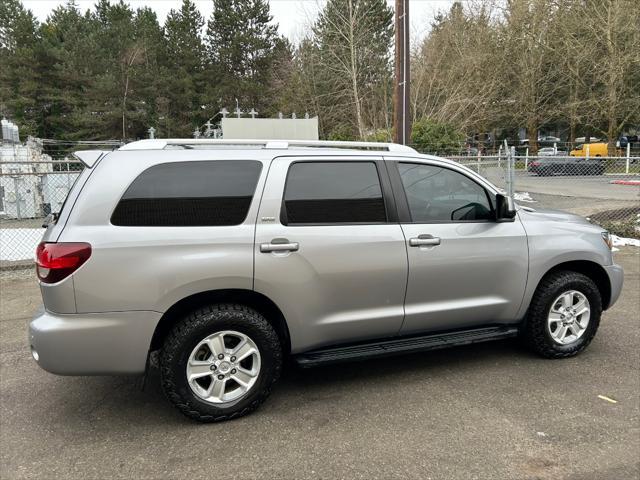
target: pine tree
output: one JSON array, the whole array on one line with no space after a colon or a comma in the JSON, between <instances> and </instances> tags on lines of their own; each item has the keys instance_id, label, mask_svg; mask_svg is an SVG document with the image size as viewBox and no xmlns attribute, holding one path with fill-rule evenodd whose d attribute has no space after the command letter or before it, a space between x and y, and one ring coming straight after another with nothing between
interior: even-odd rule
<instances>
[{"instance_id":1,"label":"pine tree","mask_svg":"<svg viewBox=\"0 0 640 480\"><path fill-rule=\"evenodd\" d=\"M42 107L39 101L40 89L39 68L35 58L39 42L38 24L32 13L24 8L19 0L3 0L0 4L0 67L0 115L8 116L20 126L23 133L37 135L41 133L41 128Z\"/></svg>"},{"instance_id":2,"label":"pine tree","mask_svg":"<svg viewBox=\"0 0 640 480\"><path fill-rule=\"evenodd\" d=\"M166 107L166 120L164 124L166 136L190 136L193 129L205 121L201 98L204 92L204 65L205 49L200 35L204 24L204 20L197 7L191 0L183 0L180 10L170 10L165 23L165 35L167 47L168 68L165 97L167 101Z\"/></svg>"},{"instance_id":3,"label":"pine tree","mask_svg":"<svg viewBox=\"0 0 640 480\"><path fill-rule=\"evenodd\" d=\"M267 106L262 108L262 114L268 117L277 115L278 112L284 112L289 113L305 111L305 107L299 108L295 100L295 92L290 88L293 81L292 77L296 71L295 66L294 49L292 45L286 37L279 37L276 42L273 54L273 60L269 68L268 75L268 89L265 96L269 101Z\"/></svg>"},{"instance_id":4,"label":"pine tree","mask_svg":"<svg viewBox=\"0 0 640 480\"><path fill-rule=\"evenodd\" d=\"M133 139L146 137L148 128L157 122L157 93L163 81L163 66L166 61L164 38L161 28L153 11L147 8L139 9L135 12L122 1L112 5L108 0L101 0L96 6L96 12L90 15L95 24L94 33L96 53L99 57L100 61L89 84L88 105L83 114L84 121L98 135L108 138Z\"/></svg>"},{"instance_id":5,"label":"pine tree","mask_svg":"<svg viewBox=\"0 0 640 480\"><path fill-rule=\"evenodd\" d=\"M42 105L45 109L41 127L43 131L42 135L49 138L76 139L91 139L95 134L83 120L82 115L87 106L86 98L91 79L96 67L96 57L93 28L95 26L90 18L82 15L74 1L69 0L66 4L55 9L42 26L38 60L44 66L40 77Z\"/></svg>"},{"instance_id":6,"label":"pine tree","mask_svg":"<svg viewBox=\"0 0 640 480\"><path fill-rule=\"evenodd\" d=\"M214 10L207 29L206 40L211 81L208 85L208 97L214 102L219 99L221 106L234 106L236 98L240 105L246 108L256 108L260 111L271 103L264 96L269 84L269 70L274 61L277 41L277 25L271 23L272 19L266 0L214 0Z\"/></svg>"},{"instance_id":7,"label":"pine tree","mask_svg":"<svg viewBox=\"0 0 640 480\"><path fill-rule=\"evenodd\" d=\"M166 42L163 30L158 21L156 13L148 6L137 10L133 19L133 43L136 47L141 49L143 61L134 69L132 99L136 108L135 113L129 116L131 124L130 131L133 138L146 137L148 128L154 125L161 127L167 120L167 114L161 109L165 102L163 94L166 90L166 85L172 73L168 65ZM167 134L160 128L160 134Z\"/></svg>"}]
</instances>

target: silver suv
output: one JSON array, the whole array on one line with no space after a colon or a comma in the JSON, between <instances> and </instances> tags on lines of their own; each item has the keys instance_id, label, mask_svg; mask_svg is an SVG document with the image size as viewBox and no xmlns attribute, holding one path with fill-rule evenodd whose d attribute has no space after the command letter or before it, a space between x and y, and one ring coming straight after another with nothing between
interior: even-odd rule
<instances>
[{"instance_id":1,"label":"silver suv","mask_svg":"<svg viewBox=\"0 0 640 480\"><path fill-rule=\"evenodd\" d=\"M78 152L86 166L58 216L52 218L37 252L37 269L44 305L29 326L32 357L47 371L62 375L143 374L156 359L167 398L187 416L202 421L226 420L251 412L267 398L286 358L303 367L474 343L519 336L536 352L547 358L569 357L582 351L594 337L603 311L617 301L623 281L623 270L613 262L608 232L576 215L515 206L500 190L470 169L442 158L422 155L401 145L329 142L149 140L130 143L114 152Z\"/></svg>"}]
</instances>

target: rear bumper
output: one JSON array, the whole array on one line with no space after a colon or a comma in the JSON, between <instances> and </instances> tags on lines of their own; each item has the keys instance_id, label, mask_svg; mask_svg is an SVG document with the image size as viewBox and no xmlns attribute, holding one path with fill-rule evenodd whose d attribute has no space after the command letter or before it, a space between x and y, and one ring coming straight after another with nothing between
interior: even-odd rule
<instances>
[{"instance_id":1,"label":"rear bumper","mask_svg":"<svg viewBox=\"0 0 640 480\"><path fill-rule=\"evenodd\" d=\"M622 267L616 264L614 264L609 266L605 266L604 268L609 278L611 289L611 297L609 303L604 307L608 309L615 304L614 303L618 300L622 289L624 278L624 273Z\"/></svg>"},{"instance_id":2,"label":"rear bumper","mask_svg":"<svg viewBox=\"0 0 640 480\"><path fill-rule=\"evenodd\" d=\"M88 314L54 314L41 308L34 317L29 326L29 339L33 357L42 368L52 373L63 375L85 375L138 374L144 372L152 335L162 314L156 312L146 311L116 312Z\"/></svg>"}]
</instances>

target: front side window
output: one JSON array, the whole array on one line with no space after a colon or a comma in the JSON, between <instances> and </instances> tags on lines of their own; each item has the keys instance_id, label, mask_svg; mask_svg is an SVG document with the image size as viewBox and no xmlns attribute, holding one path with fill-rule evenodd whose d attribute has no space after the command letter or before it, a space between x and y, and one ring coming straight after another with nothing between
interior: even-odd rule
<instances>
[{"instance_id":1,"label":"front side window","mask_svg":"<svg viewBox=\"0 0 640 480\"><path fill-rule=\"evenodd\" d=\"M387 218L381 187L375 162L342 162L297 162L290 166L286 182L281 220L285 225L304 224L325 224L378 223L386 222Z\"/></svg>"},{"instance_id":2,"label":"front side window","mask_svg":"<svg viewBox=\"0 0 640 480\"><path fill-rule=\"evenodd\" d=\"M257 161L233 160L231 161L198 161L167 163L154 166L141 173L127 189L112 215L111 223L118 226L224 226L241 224L246 218L256 187L263 164Z\"/></svg>"},{"instance_id":3,"label":"front side window","mask_svg":"<svg viewBox=\"0 0 640 480\"><path fill-rule=\"evenodd\" d=\"M456 171L432 165L422 164L399 163L398 167L408 202L412 221L418 223L456 222L471 221L484 221L493 219L492 207L485 189L468 177Z\"/></svg>"}]
</instances>

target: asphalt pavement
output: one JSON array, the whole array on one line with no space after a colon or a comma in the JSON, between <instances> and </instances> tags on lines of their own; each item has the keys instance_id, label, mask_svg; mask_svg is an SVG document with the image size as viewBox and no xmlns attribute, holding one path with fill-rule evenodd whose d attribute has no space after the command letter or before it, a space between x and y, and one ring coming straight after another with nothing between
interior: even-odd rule
<instances>
[{"instance_id":1,"label":"asphalt pavement","mask_svg":"<svg viewBox=\"0 0 640 480\"><path fill-rule=\"evenodd\" d=\"M27 345L26 323L41 299L32 276L0 279L0 479L28 478L101 479L109 478L268 479L398 478L432 479L640 479L640 249L628 247L617 254L617 261L625 266L625 287L619 302L606 314L593 344L579 356L564 360L544 360L529 353L512 340L381 360L319 368L307 371L288 368L269 400L254 414L231 422L203 425L187 420L164 400L155 372L143 392L135 378L97 377L57 377L41 370L30 357Z\"/></svg>"},{"instance_id":2,"label":"asphalt pavement","mask_svg":"<svg viewBox=\"0 0 640 480\"><path fill-rule=\"evenodd\" d=\"M591 176L569 176L565 175L547 176L540 176L521 171L517 171L515 178L517 191L526 191L543 194L596 199L601 200L611 200L640 202L640 186L612 184L611 180L637 179L638 176L613 175Z\"/></svg>"}]
</instances>

